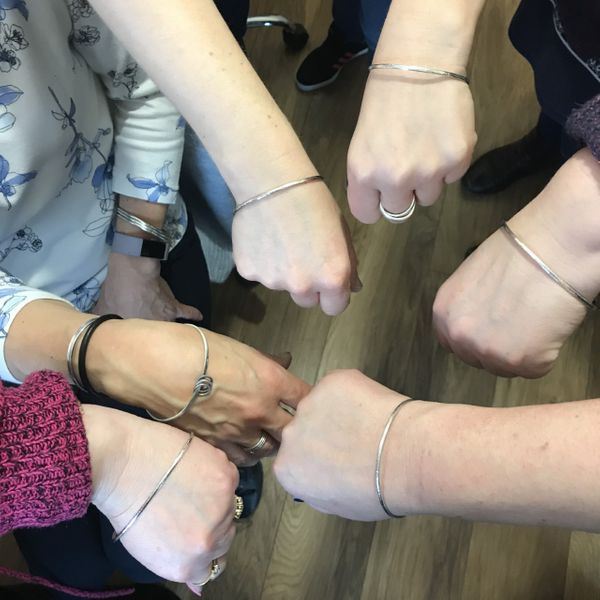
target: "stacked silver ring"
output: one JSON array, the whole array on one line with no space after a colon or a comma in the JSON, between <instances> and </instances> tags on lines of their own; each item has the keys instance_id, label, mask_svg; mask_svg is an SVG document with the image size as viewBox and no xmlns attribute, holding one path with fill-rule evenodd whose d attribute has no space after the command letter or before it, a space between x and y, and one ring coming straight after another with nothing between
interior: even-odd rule
<instances>
[{"instance_id":1,"label":"stacked silver ring","mask_svg":"<svg viewBox=\"0 0 600 600\"><path fill-rule=\"evenodd\" d=\"M394 213L389 211L383 206L381 202L379 204L379 209L382 216L387 220L392 223L397 224L406 222L413 214L415 210L417 202L415 194L413 192L413 197L410 206L405 210L399 213Z\"/></svg>"},{"instance_id":2,"label":"stacked silver ring","mask_svg":"<svg viewBox=\"0 0 600 600\"><path fill-rule=\"evenodd\" d=\"M266 445L268 439L268 435L263 431L258 441L254 445L250 447L244 448L245 452L252 456L258 452Z\"/></svg>"}]
</instances>

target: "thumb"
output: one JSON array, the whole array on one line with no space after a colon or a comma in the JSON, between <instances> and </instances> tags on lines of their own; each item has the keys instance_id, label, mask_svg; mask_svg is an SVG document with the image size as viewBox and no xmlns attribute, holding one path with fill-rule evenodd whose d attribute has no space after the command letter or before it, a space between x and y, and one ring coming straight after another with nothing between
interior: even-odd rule
<instances>
[{"instance_id":1,"label":"thumb","mask_svg":"<svg viewBox=\"0 0 600 600\"><path fill-rule=\"evenodd\" d=\"M177 303L177 319L183 319L191 321L203 321L203 315L200 310L192 306L180 303Z\"/></svg>"}]
</instances>

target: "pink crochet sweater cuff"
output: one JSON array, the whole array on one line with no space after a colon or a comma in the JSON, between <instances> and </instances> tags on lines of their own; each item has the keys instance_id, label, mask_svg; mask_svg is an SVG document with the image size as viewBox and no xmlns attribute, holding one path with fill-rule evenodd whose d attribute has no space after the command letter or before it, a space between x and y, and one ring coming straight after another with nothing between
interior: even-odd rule
<instances>
[{"instance_id":1,"label":"pink crochet sweater cuff","mask_svg":"<svg viewBox=\"0 0 600 600\"><path fill-rule=\"evenodd\" d=\"M600 161L600 94L572 112L568 119L566 126L567 132L574 138L580 141L589 147L595 158Z\"/></svg>"},{"instance_id":2,"label":"pink crochet sweater cuff","mask_svg":"<svg viewBox=\"0 0 600 600\"><path fill-rule=\"evenodd\" d=\"M61 374L45 371L30 375L21 386L7 388L0 383L0 535L17 528L50 526L59 522L84 516L90 502L92 489L91 467L86 435L78 402L66 379Z\"/></svg>"}]
</instances>

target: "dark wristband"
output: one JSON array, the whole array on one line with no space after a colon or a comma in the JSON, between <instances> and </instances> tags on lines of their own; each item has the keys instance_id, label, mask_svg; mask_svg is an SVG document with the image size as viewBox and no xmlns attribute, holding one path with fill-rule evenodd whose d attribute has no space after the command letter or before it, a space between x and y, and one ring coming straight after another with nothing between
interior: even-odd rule
<instances>
[{"instance_id":1,"label":"dark wristband","mask_svg":"<svg viewBox=\"0 0 600 600\"><path fill-rule=\"evenodd\" d=\"M145 257L164 261L168 259L169 245L163 241L153 240L149 240L126 234L114 231L112 242L112 251L121 254L138 257Z\"/></svg>"},{"instance_id":2,"label":"dark wristband","mask_svg":"<svg viewBox=\"0 0 600 600\"><path fill-rule=\"evenodd\" d=\"M98 395L91 384L86 369L86 358L89 345L92 335L102 323L111 320L122 320L121 316L113 314L107 314L99 317L92 322L87 329L82 339L79 350L78 363L79 378L81 382L83 390L92 395Z\"/></svg>"}]
</instances>

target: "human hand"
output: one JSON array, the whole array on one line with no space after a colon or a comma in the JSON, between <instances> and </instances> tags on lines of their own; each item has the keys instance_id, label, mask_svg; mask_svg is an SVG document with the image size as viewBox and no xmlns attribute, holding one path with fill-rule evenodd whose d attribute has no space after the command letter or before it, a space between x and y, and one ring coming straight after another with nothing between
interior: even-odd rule
<instances>
[{"instance_id":1,"label":"human hand","mask_svg":"<svg viewBox=\"0 0 600 600\"><path fill-rule=\"evenodd\" d=\"M555 283L519 250L502 232L498 231L482 244L442 286L436 297L433 310L434 326L441 344L469 364L502 376L540 377L551 370L565 341L585 317L585 307ZM558 274L590 300L600 292L600 168L588 151L581 151L564 165L541 194L509 222L511 229Z\"/></svg>"},{"instance_id":2,"label":"human hand","mask_svg":"<svg viewBox=\"0 0 600 600\"><path fill-rule=\"evenodd\" d=\"M341 313L349 303L351 292L359 291L362 286L358 278L356 258L346 224L331 194L323 183L312 183L289 190L277 197L256 203L243 209L235 216L233 224L233 251L238 272L246 279L259 282L271 289L288 291L295 302L302 307L320 306L326 314L333 315Z\"/></svg>"},{"instance_id":3,"label":"human hand","mask_svg":"<svg viewBox=\"0 0 600 600\"><path fill-rule=\"evenodd\" d=\"M468 169L477 137L475 131L473 101L469 87L462 82L424 74L384 71L372 71L369 76L357 125L348 152L348 201L353 215L363 223L375 223L380 219L379 202L391 213L401 213L410 206L414 193L420 205L430 206L438 199L445 184L457 181ZM454 67L448 69L459 72L465 71Z\"/></svg>"},{"instance_id":4,"label":"human hand","mask_svg":"<svg viewBox=\"0 0 600 600\"><path fill-rule=\"evenodd\" d=\"M376 453L386 422L394 408L405 398L373 381L357 371L337 371L324 377L298 407L294 420L284 430L280 450L274 464L274 472L281 485L294 497L298 497L317 510L355 520L372 521L387 518L377 498L374 481ZM390 432L383 457L382 474L386 501L396 514L405 514L412 505L407 465L410 444L405 436L395 436ZM396 432L405 430L401 423L410 411L402 410L393 425Z\"/></svg>"},{"instance_id":5,"label":"human hand","mask_svg":"<svg viewBox=\"0 0 600 600\"><path fill-rule=\"evenodd\" d=\"M173 321L179 318L194 321L201 321L203 317L201 312L197 308L178 302L167 283L160 275L160 261L144 257L133 257L111 252L107 276L102 286L99 299L94 309L95 314L118 314L126 318L139 318L166 321Z\"/></svg>"},{"instance_id":6,"label":"human hand","mask_svg":"<svg viewBox=\"0 0 600 600\"><path fill-rule=\"evenodd\" d=\"M280 405L280 401L295 408L311 387L287 371L275 361L246 345L221 335L204 330L209 346L208 374L214 381L212 395L198 399L188 413L175 421L175 425L195 434L227 452L228 456L238 465L248 465L276 451L282 430L292 418ZM202 373L204 362L204 350L200 333L188 325L131 319L123 321L109 321L98 328L90 345L87 357L87 371L95 389L125 403L143 407L157 415L168 417L176 414L191 399L194 383ZM256 444L264 432L268 439L261 450L251 455L244 450Z\"/></svg>"},{"instance_id":7,"label":"human hand","mask_svg":"<svg viewBox=\"0 0 600 600\"><path fill-rule=\"evenodd\" d=\"M195 583L206 581L213 558L224 567L224 558L234 538L234 494L238 481L238 472L221 451L195 438L189 448L164 485L138 519L121 539L128 552L151 571L168 580L187 583L194 593L202 591ZM85 404L82 410L92 460L93 494L92 502L108 517L117 532L121 531L143 504L172 463L186 441L186 435L175 428L145 420L119 411Z\"/></svg>"}]
</instances>

